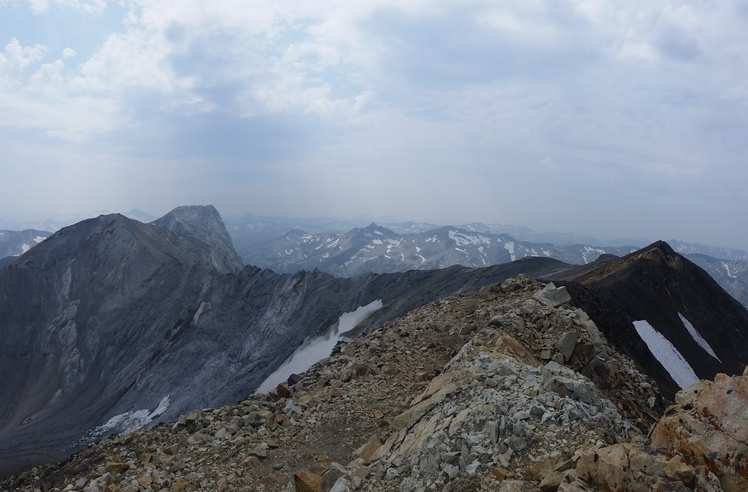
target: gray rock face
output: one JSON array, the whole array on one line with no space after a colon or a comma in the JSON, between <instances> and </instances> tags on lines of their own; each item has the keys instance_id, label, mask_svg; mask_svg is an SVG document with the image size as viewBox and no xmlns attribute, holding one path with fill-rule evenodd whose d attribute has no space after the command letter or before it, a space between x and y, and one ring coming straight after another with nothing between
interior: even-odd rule
<instances>
[{"instance_id":1,"label":"gray rock face","mask_svg":"<svg viewBox=\"0 0 748 492\"><path fill-rule=\"evenodd\" d=\"M441 271L413 272L342 279L317 271L283 275L253 267L242 268L218 215L212 207L181 208L149 225L118 215L101 216L64 228L0 271L0 422L0 476L17 471L21 466L64 458L93 439L135 424L170 420L190 410L244 399L308 337L325 332L342 314L381 298L384 305L364 326L370 328L441 297L475 289L516 275L520 269L542 274L558 267L555 262L534 261L476 271L458 267Z\"/></svg>"},{"instance_id":2,"label":"gray rock face","mask_svg":"<svg viewBox=\"0 0 748 492\"><path fill-rule=\"evenodd\" d=\"M194 241L204 245L202 253L204 259L208 259L213 268L220 273L236 273L243 267L242 262L234 249L231 238L218 212L211 204L207 206L183 206L175 209L163 217L151 223L166 228L183 237L188 237Z\"/></svg>"}]
</instances>

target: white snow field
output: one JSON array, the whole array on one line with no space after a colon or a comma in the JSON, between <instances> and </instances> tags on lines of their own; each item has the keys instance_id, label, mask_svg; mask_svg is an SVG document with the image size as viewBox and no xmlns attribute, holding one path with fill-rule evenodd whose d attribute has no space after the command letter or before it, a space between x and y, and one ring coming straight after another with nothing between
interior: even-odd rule
<instances>
[{"instance_id":1,"label":"white snow field","mask_svg":"<svg viewBox=\"0 0 748 492\"><path fill-rule=\"evenodd\" d=\"M681 388L685 388L698 381L699 379L690 365L682 355L665 336L658 332L645 320L633 321L635 329L655 357L668 372L673 379Z\"/></svg>"},{"instance_id":2,"label":"white snow field","mask_svg":"<svg viewBox=\"0 0 748 492\"><path fill-rule=\"evenodd\" d=\"M354 328L369 315L381 308L383 304L381 300L377 300L365 306L361 306L352 312L343 313L335 324L323 335L307 341L300 347L274 372L266 378L256 390L256 394L265 393L287 380L293 374L299 374L307 370L319 361L329 356L338 341L345 338L345 334Z\"/></svg>"}]
</instances>

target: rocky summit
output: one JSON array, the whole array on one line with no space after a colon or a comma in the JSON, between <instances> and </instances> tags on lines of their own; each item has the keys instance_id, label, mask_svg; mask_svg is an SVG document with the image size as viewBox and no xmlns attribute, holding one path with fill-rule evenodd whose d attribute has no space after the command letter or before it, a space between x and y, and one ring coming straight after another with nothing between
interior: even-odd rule
<instances>
[{"instance_id":1,"label":"rocky summit","mask_svg":"<svg viewBox=\"0 0 748 492\"><path fill-rule=\"evenodd\" d=\"M61 464L33 468L3 482L0 489L17 491L327 491L512 491L673 490L735 491L747 489L748 376L718 374L713 381L701 381L677 393L673 402L663 396L657 381L641 371L632 359L610 346L602 329L573 301L566 288L521 276L468 293L438 300L381 325L366 336L338 344L333 355L267 393L232 405L186 412L174 422L101 440Z\"/></svg>"}]
</instances>

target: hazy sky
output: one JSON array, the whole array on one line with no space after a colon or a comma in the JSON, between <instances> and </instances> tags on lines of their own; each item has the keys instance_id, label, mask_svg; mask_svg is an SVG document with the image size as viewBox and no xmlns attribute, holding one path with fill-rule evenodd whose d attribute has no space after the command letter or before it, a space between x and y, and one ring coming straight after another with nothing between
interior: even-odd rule
<instances>
[{"instance_id":1,"label":"hazy sky","mask_svg":"<svg viewBox=\"0 0 748 492\"><path fill-rule=\"evenodd\" d=\"M54 214L139 208L157 216L183 204L214 204L224 216L242 214L349 217L363 214L448 223L479 221L612 237L636 235L748 248L748 0L639 1L551 0L456 1L326 0L311 1L131 0L0 0L0 216L11 218L49 217Z\"/></svg>"}]
</instances>

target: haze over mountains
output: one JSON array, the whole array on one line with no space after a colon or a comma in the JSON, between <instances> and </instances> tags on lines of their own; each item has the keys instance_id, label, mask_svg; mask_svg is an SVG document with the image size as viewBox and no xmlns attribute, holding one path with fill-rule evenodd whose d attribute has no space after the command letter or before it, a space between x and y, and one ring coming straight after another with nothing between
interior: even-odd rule
<instances>
[{"instance_id":1,"label":"haze over mountains","mask_svg":"<svg viewBox=\"0 0 748 492\"><path fill-rule=\"evenodd\" d=\"M25 466L62 459L106 434L175 419L192 409L216 406L245 399L305 340L326 334L343 314L379 300L383 304L356 329L363 334L430 302L485 287L523 273L536 278L553 279L563 287L527 300L495 320L476 312L474 324L450 328L468 334L484 325L549 330L536 310L539 302L556 306L572 304L585 310L562 316L552 330L545 360L566 363L600 385L609 385L607 359L597 357L605 342L582 343L566 331L589 316L611 347L628 357L656 383L653 404L660 410L687 381L742 372L748 340L748 312L701 269L661 241L617 259L609 255L576 267L549 257L519 258L504 264L478 268L455 266L443 269L337 277L319 270L284 274L252 266L244 266L216 209L209 207L181 207L148 225L117 214L103 215L62 229L0 269L0 438L0 475L15 474ZM509 239L447 228L415 236L455 243L460 249L509 254ZM386 248L395 233L373 226L355 231L351 244L362 238ZM657 333L682 361L674 368L663 355L662 343L652 344L649 333ZM526 246L514 240L515 253Z\"/></svg>"},{"instance_id":2,"label":"haze over mountains","mask_svg":"<svg viewBox=\"0 0 748 492\"><path fill-rule=\"evenodd\" d=\"M593 237L567 233L549 232L541 233L519 226L473 223L450 227L427 223L386 221L381 226L364 219L265 217L250 214L226 220L226 227L235 248L245 264L268 268L280 273L292 273L304 269L317 269L339 276L350 276L368 272L388 272L440 268L456 264L475 267L507 262L527 256L548 256L571 264L583 264L593 261L601 254L623 255L653 242L645 238L630 238L603 241ZM741 250L685 242L672 239L667 243L706 270L731 295L748 307L748 253ZM0 222L0 228L14 225L16 229L0 232L0 266L11 260L2 256L18 255L51 233L43 230L18 232L17 227L42 228L47 224L52 231L76 221L81 217L68 217L37 223ZM133 209L123 215L141 222L152 222L156 218L141 210Z\"/></svg>"}]
</instances>

